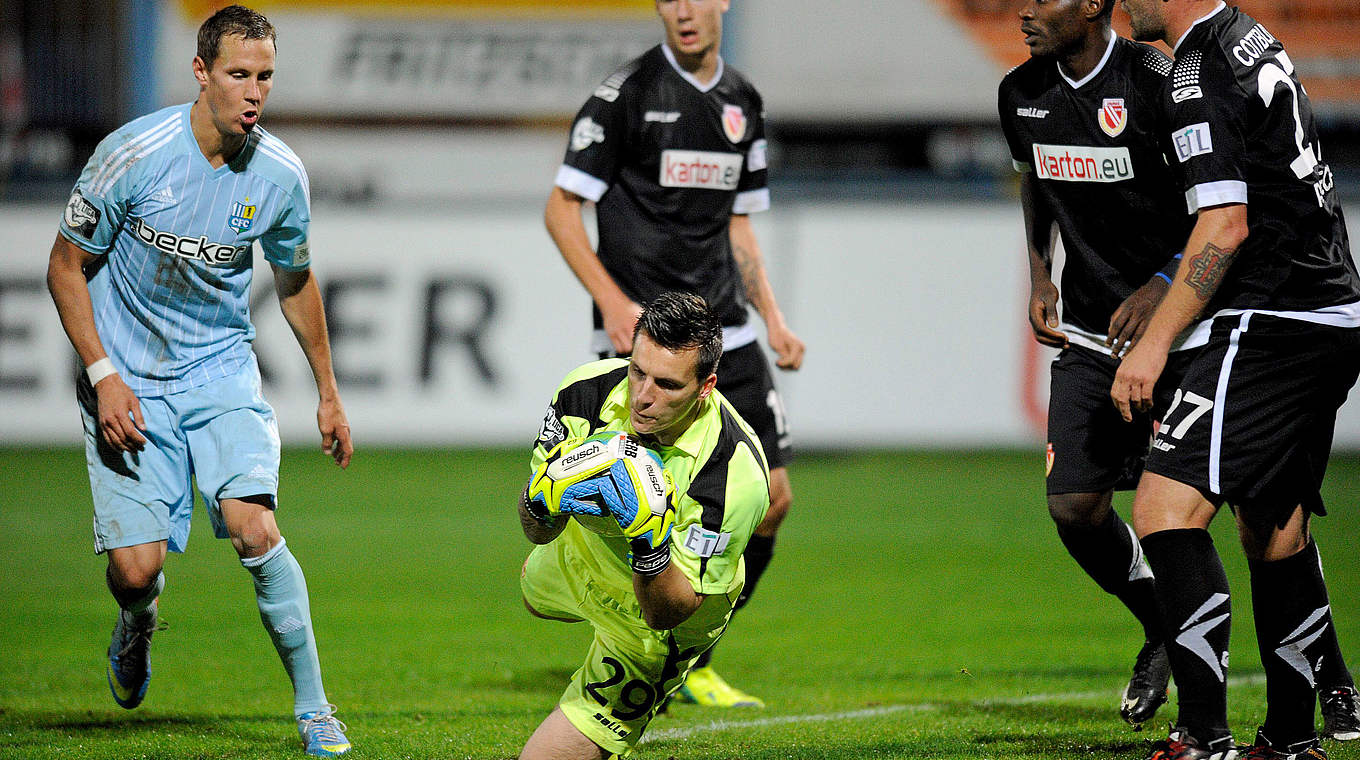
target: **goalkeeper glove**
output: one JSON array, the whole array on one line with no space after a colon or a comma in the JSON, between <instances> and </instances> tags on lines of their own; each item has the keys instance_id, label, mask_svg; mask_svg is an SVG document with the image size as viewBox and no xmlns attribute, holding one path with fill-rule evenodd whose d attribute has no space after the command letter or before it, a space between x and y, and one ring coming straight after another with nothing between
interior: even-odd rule
<instances>
[{"instance_id":1,"label":"goalkeeper glove","mask_svg":"<svg viewBox=\"0 0 1360 760\"><path fill-rule=\"evenodd\" d=\"M620 497L617 501L605 500L606 505L630 544L630 564L635 573L651 577L663 572L670 563L670 550L669 539L675 519L674 488L670 474L662 469L659 461L648 452L648 456L639 460L621 460L612 465L610 473L621 487L616 490Z\"/></svg>"},{"instance_id":2,"label":"goalkeeper glove","mask_svg":"<svg viewBox=\"0 0 1360 760\"><path fill-rule=\"evenodd\" d=\"M551 449L544 461L533 473L523 496L526 512L544 524L551 526L558 514L591 514L587 507L571 504L564 511L563 500L566 490L584 480L588 480L607 470L615 459L600 442L581 438L568 438ZM593 446L590 450L581 452L577 457L578 449L584 449L587 445ZM597 507L593 514L602 514Z\"/></svg>"}]
</instances>

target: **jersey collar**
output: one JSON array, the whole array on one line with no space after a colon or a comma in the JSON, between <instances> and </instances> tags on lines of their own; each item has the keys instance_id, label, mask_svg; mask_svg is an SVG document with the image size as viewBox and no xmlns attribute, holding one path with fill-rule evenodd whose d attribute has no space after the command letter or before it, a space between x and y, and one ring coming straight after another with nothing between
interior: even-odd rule
<instances>
[{"instance_id":1,"label":"jersey collar","mask_svg":"<svg viewBox=\"0 0 1360 760\"><path fill-rule=\"evenodd\" d=\"M702 93L706 93L714 87L722 78L725 66L723 59L719 55L716 71L712 80L706 84L702 83L695 77L678 65L673 53L664 42L660 45L665 57L675 72L691 84Z\"/></svg>"},{"instance_id":2,"label":"jersey collar","mask_svg":"<svg viewBox=\"0 0 1360 760\"><path fill-rule=\"evenodd\" d=\"M1079 89L1092 80L1101 73L1112 54L1116 44L1118 36L1111 32L1111 37L1107 45L1107 49L1099 62L1088 75L1079 81L1071 79L1063 70L1061 63L1054 62L1060 75L1073 89Z\"/></svg>"},{"instance_id":3,"label":"jersey collar","mask_svg":"<svg viewBox=\"0 0 1360 760\"><path fill-rule=\"evenodd\" d=\"M1226 8L1226 3L1221 0L1212 11L1193 22L1190 27L1177 41L1173 49L1173 53L1178 51L1180 46L1197 25L1210 19Z\"/></svg>"}]
</instances>

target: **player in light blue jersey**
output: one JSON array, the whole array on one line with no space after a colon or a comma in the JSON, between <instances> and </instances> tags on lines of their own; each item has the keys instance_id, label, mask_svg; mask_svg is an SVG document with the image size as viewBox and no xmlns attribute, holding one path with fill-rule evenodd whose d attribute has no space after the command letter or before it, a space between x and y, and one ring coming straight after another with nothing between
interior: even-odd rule
<instances>
[{"instance_id":1,"label":"player in light blue jersey","mask_svg":"<svg viewBox=\"0 0 1360 760\"><path fill-rule=\"evenodd\" d=\"M334 757L351 746L324 692L303 574L280 534L275 518L280 449L275 413L262 396L248 303L256 242L274 271L281 307L314 373L320 400L317 415L323 447L343 469L354 451L332 367L323 306L310 264L308 179L300 160L285 144L257 125L275 73L275 30L265 17L239 5L218 11L200 27L193 71L201 89L197 101L141 117L110 134L98 147L76 183L51 252L47 281L64 327L87 370L77 382L94 504L95 550L108 556L107 584L121 608L108 653L108 682L117 704L130 709L141 703L150 681L149 643L155 629L166 551L183 552L188 537L195 479L218 538L229 538L254 581L259 613L294 685L296 724L308 754Z\"/></svg>"}]
</instances>

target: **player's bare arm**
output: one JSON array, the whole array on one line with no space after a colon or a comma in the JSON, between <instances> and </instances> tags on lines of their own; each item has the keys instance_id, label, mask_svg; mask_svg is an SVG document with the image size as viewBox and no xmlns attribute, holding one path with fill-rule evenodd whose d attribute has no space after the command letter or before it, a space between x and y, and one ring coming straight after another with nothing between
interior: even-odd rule
<instances>
[{"instance_id":1,"label":"player's bare arm","mask_svg":"<svg viewBox=\"0 0 1360 760\"><path fill-rule=\"evenodd\" d=\"M50 251L47 284L65 331L85 368L108 358L98 334L84 269L97 258L58 234ZM141 451L147 441L140 431L146 430L139 401L116 371L100 379L94 386L98 402L98 425L107 443L119 451Z\"/></svg>"},{"instance_id":2,"label":"player's bare arm","mask_svg":"<svg viewBox=\"0 0 1360 760\"><path fill-rule=\"evenodd\" d=\"M805 344L789 329L779 308L765 270L762 254L748 215L732 215L729 227L733 256L737 264L748 301L755 307L765 323L770 346L777 354L776 364L782 369L795 370L800 369L805 352Z\"/></svg>"},{"instance_id":3,"label":"player's bare arm","mask_svg":"<svg viewBox=\"0 0 1360 760\"><path fill-rule=\"evenodd\" d=\"M627 296L608 273L591 244L582 216L584 198L559 187L553 186L545 210L545 226L566 263L585 288L601 311L605 330L616 352L623 354L631 354L633 329L642 307Z\"/></svg>"},{"instance_id":4,"label":"player's bare arm","mask_svg":"<svg viewBox=\"0 0 1360 760\"><path fill-rule=\"evenodd\" d=\"M689 581L678 567L672 564L661 573L653 576L645 576L637 573L633 574L633 586L643 612L644 619L648 626L655 630L669 630L681 624L696 612L705 597L696 593Z\"/></svg>"},{"instance_id":5,"label":"player's bare arm","mask_svg":"<svg viewBox=\"0 0 1360 760\"><path fill-rule=\"evenodd\" d=\"M1160 276L1154 276L1145 284L1128 296L1112 314L1105 345L1110 348L1111 356L1117 358L1139 340L1146 330L1148 321L1169 287L1169 283Z\"/></svg>"},{"instance_id":6,"label":"player's bare arm","mask_svg":"<svg viewBox=\"0 0 1360 760\"><path fill-rule=\"evenodd\" d=\"M540 545L549 543L557 538L563 531L569 517L560 514L552 523L544 523L530 513L527 507L528 501L528 491L530 483L526 482L525 486L522 490L518 502L518 511L521 527L527 539L533 544Z\"/></svg>"},{"instance_id":7,"label":"player's bare arm","mask_svg":"<svg viewBox=\"0 0 1360 760\"><path fill-rule=\"evenodd\" d=\"M1175 279L1150 319L1145 333L1121 362L1111 389L1112 399L1124 420L1131 420L1133 411L1145 411L1151 409L1155 384L1165 366L1168 353L1176 337L1197 318L1222 281L1234 253L1247 237L1247 207L1243 204L1231 204L1200 210Z\"/></svg>"},{"instance_id":8,"label":"player's bare arm","mask_svg":"<svg viewBox=\"0 0 1360 760\"><path fill-rule=\"evenodd\" d=\"M1189 270L1186 281L1201 299L1207 301L1218 288L1236 252L1236 248L1228 249L1220 248L1210 241L1197 253L1189 255Z\"/></svg>"},{"instance_id":9,"label":"player's bare arm","mask_svg":"<svg viewBox=\"0 0 1360 760\"><path fill-rule=\"evenodd\" d=\"M1051 270L1051 256L1056 232L1053 215L1036 191L1034 173L1028 172L1022 175L1020 193L1026 233L1031 286L1028 318L1036 341L1043 345L1064 349L1068 344L1067 336L1057 329L1059 322L1058 309L1059 291L1052 281Z\"/></svg>"},{"instance_id":10,"label":"player's bare arm","mask_svg":"<svg viewBox=\"0 0 1360 760\"><path fill-rule=\"evenodd\" d=\"M329 454L341 468L346 468L354 454L350 428L340 397L333 367L324 310L317 282L311 268L295 272L274 267L274 275L280 307L306 357L316 382L319 400L317 414L318 428L322 438L322 450Z\"/></svg>"}]
</instances>

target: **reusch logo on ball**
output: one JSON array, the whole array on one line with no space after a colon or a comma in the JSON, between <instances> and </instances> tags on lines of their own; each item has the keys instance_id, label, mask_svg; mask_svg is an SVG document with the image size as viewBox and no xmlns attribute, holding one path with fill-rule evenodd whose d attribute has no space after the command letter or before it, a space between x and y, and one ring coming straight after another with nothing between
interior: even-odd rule
<instances>
[{"instance_id":1,"label":"reusch logo on ball","mask_svg":"<svg viewBox=\"0 0 1360 760\"><path fill-rule=\"evenodd\" d=\"M592 441L574 451L565 457L562 461L562 467L566 468L578 463L583 460L594 456L602 452L603 446L600 442Z\"/></svg>"}]
</instances>

